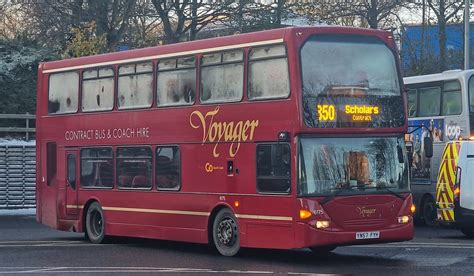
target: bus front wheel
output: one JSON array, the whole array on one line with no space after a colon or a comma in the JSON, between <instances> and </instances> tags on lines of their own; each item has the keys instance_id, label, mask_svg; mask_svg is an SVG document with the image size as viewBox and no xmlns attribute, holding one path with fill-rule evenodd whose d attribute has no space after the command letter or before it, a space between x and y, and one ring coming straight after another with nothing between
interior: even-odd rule
<instances>
[{"instance_id":1,"label":"bus front wheel","mask_svg":"<svg viewBox=\"0 0 474 276\"><path fill-rule=\"evenodd\" d=\"M233 256L237 254L240 249L240 244L239 231L236 217L230 210L226 208L219 211L216 216L213 223L213 241L216 248L221 255L228 256Z\"/></svg>"},{"instance_id":2,"label":"bus front wheel","mask_svg":"<svg viewBox=\"0 0 474 276\"><path fill-rule=\"evenodd\" d=\"M433 226L437 225L437 215L436 204L434 200L430 195L428 198L427 196L423 202L422 208L423 212L422 212L424 224L428 226Z\"/></svg>"},{"instance_id":3,"label":"bus front wheel","mask_svg":"<svg viewBox=\"0 0 474 276\"><path fill-rule=\"evenodd\" d=\"M96 244L103 243L105 239L105 221L103 211L99 203L95 202L89 206L87 211L86 218L86 234L88 238L92 243Z\"/></svg>"}]
</instances>

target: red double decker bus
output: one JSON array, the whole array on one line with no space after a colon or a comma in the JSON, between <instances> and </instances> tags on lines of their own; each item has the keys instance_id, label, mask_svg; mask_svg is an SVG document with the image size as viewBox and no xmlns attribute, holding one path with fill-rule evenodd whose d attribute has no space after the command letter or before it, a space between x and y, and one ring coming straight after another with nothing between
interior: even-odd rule
<instances>
[{"instance_id":1,"label":"red double decker bus","mask_svg":"<svg viewBox=\"0 0 474 276\"><path fill-rule=\"evenodd\" d=\"M233 256L242 247L291 249L308 247L317 252L329 251L340 245L376 243L410 240L413 236L412 199L409 189L407 160L403 136L407 129L406 107L395 44L391 35L383 31L338 27L305 27L280 29L46 63L39 65L37 116L37 221L56 229L84 233L92 243L100 243L108 236L128 236L213 244L222 255Z\"/></svg>"}]
</instances>

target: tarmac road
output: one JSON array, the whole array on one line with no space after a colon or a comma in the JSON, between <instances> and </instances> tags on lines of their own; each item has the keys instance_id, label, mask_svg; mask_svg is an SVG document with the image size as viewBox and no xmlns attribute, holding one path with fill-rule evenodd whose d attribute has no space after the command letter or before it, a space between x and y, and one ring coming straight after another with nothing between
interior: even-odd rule
<instances>
[{"instance_id":1,"label":"tarmac road","mask_svg":"<svg viewBox=\"0 0 474 276\"><path fill-rule=\"evenodd\" d=\"M56 231L36 223L33 214L16 214L4 215L0 210L0 274L82 275L87 274L114 275L142 274L205 275L263 275L270 274L293 275L328 274L387 275L465 275L474 274L474 241L465 237L458 231L453 229L421 227L416 228L416 238L409 242L377 245L341 247L326 256L315 256L308 250L276 250L244 249L238 256L230 258L220 256L209 246L175 242L125 238L117 238L104 245L94 245L86 241L81 234Z\"/></svg>"}]
</instances>

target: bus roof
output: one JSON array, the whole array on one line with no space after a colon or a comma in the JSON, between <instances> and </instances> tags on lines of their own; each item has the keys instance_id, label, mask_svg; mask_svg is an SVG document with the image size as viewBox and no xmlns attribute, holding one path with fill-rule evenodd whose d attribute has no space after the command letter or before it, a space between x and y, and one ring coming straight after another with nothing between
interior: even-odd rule
<instances>
[{"instance_id":1,"label":"bus roof","mask_svg":"<svg viewBox=\"0 0 474 276\"><path fill-rule=\"evenodd\" d=\"M378 36L385 40L390 33L386 31L360 28L335 26L317 26L315 27L290 27L229 36L199 40L176 44L162 45L140 49L76 58L47 62L40 65L40 71L47 73L80 69L117 64L121 64L145 61L161 58L173 57L191 55L199 53L213 52L255 46L282 43L288 35L309 30L315 33L322 32L372 35Z\"/></svg>"},{"instance_id":2,"label":"bus roof","mask_svg":"<svg viewBox=\"0 0 474 276\"><path fill-rule=\"evenodd\" d=\"M448 80L458 78L462 76L474 74L474 69L470 70L464 70L456 69L458 70L453 70L445 71L441 73L424 75L407 77L404 78L404 84L408 84L421 83L439 81Z\"/></svg>"}]
</instances>

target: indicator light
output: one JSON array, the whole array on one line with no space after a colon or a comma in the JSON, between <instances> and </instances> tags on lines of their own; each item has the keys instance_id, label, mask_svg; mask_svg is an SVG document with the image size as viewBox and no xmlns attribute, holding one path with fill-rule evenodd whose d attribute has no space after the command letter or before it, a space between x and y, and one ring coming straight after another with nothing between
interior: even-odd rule
<instances>
[{"instance_id":1,"label":"indicator light","mask_svg":"<svg viewBox=\"0 0 474 276\"><path fill-rule=\"evenodd\" d=\"M400 216L402 217L398 217L398 223L403 224L405 224L409 222L410 221L410 217L408 216Z\"/></svg>"},{"instance_id":2,"label":"indicator light","mask_svg":"<svg viewBox=\"0 0 474 276\"><path fill-rule=\"evenodd\" d=\"M310 217L311 217L312 213L311 212L307 210L302 209L299 211L299 215L300 219L306 219Z\"/></svg>"},{"instance_id":3,"label":"indicator light","mask_svg":"<svg viewBox=\"0 0 474 276\"><path fill-rule=\"evenodd\" d=\"M410 210L412 213L413 215L416 211L416 207L415 204L412 204L410 208Z\"/></svg>"},{"instance_id":4,"label":"indicator light","mask_svg":"<svg viewBox=\"0 0 474 276\"><path fill-rule=\"evenodd\" d=\"M240 202L239 201L235 201L234 204L235 207L239 207L240 206Z\"/></svg>"},{"instance_id":5,"label":"indicator light","mask_svg":"<svg viewBox=\"0 0 474 276\"><path fill-rule=\"evenodd\" d=\"M330 227L329 226L329 221L316 221L316 228L321 229Z\"/></svg>"}]
</instances>

